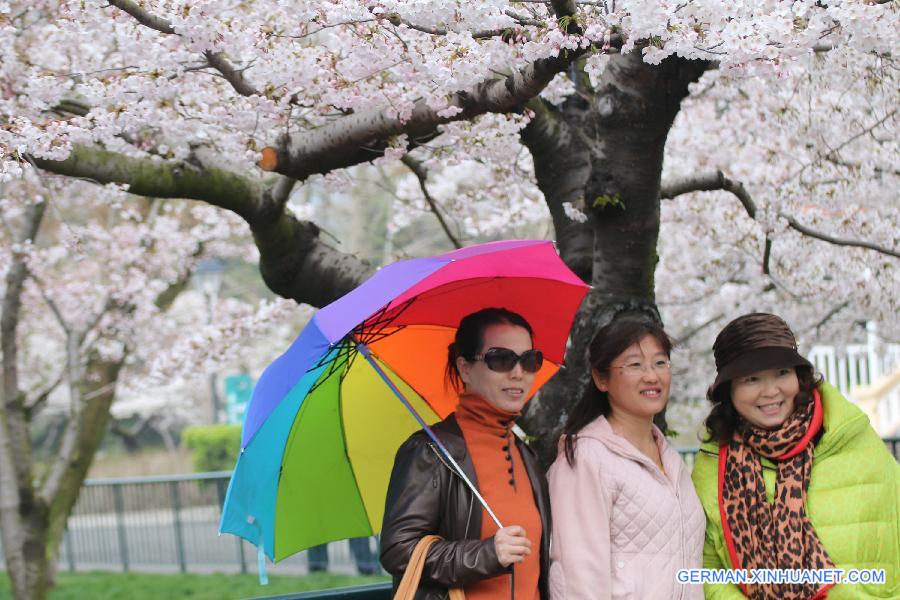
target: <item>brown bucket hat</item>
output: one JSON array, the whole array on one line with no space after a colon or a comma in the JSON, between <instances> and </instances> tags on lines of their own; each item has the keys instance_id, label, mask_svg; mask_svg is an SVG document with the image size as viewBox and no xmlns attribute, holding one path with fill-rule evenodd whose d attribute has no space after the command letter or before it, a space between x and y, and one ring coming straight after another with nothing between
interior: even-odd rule
<instances>
[{"instance_id":1,"label":"brown bucket hat","mask_svg":"<svg viewBox=\"0 0 900 600\"><path fill-rule=\"evenodd\" d=\"M713 349L717 371L717 376L710 390L711 396L719 386L732 380L762 370L783 367L793 367L802 366L813 368L812 364L798 353L795 336L786 322L776 315L765 313L751 313L736 318L723 328L714 342Z\"/></svg>"}]
</instances>

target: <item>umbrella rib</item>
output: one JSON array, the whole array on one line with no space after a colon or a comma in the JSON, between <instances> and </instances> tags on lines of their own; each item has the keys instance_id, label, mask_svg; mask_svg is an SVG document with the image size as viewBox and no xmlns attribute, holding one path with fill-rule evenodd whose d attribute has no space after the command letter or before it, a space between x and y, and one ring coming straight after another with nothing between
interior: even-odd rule
<instances>
[{"instance_id":1,"label":"umbrella rib","mask_svg":"<svg viewBox=\"0 0 900 600\"><path fill-rule=\"evenodd\" d=\"M406 325L400 325L389 332L385 332L393 321L401 315L417 299L413 297L397 307L388 318L384 317L390 307L390 301L378 310L370 317L355 327L341 340L349 349L346 354L351 354L351 366L355 353L350 342L367 344L377 342L406 328ZM342 358L345 354L339 353L334 359Z\"/></svg>"},{"instance_id":2,"label":"umbrella rib","mask_svg":"<svg viewBox=\"0 0 900 600\"><path fill-rule=\"evenodd\" d=\"M347 367L345 368L340 376L340 383L342 384L350 369L351 369L358 354L358 351L354 350L349 354L348 362Z\"/></svg>"},{"instance_id":3,"label":"umbrella rib","mask_svg":"<svg viewBox=\"0 0 900 600\"><path fill-rule=\"evenodd\" d=\"M417 395L424 400L426 398L426 394L407 378L397 371L395 367L391 365L393 375L394 375L407 386ZM384 357L380 356L378 352L366 344L369 353L372 357L376 358L382 362L388 364ZM438 410L429 405L430 408L439 419L440 417ZM426 399L426 404L428 404Z\"/></svg>"},{"instance_id":4,"label":"umbrella rib","mask_svg":"<svg viewBox=\"0 0 900 600\"><path fill-rule=\"evenodd\" d=\"M394 383L380 367L366 345L358 344L358 349L380 377L418 422L425 432L442 452L475 496L498 527L502 530L503 526L484 498L440 440Z\"/></svg>"},{"instance_id":5,"label":"umbrella rib","mask_svg":"<svg viewBox=\"0 0 900 600\"><path fill-rule=\"evenodd\" d=\"M371 344L391 336L408 327L405 325L400 325L388 332L385 332L386 327L376 332L366 333L364 338L360 338L360 342L367 344Z\"/></svg>"},{"instance_id":6,"label":"umbrella rib","mask_svg":"<svg viewBox=\"0 0 900 600\"><path fill-rule=\"evenodd\" d=\"M396 307L391 308L391 302L389 302L375 312L372 316L365 320L358 326L352 332L355 337L364 343L368 343L369 339L362 336L368 336L382 332L416 301L417 297L412 297Z\"/></svg>"},{"instance_id":7,"label":"umbrella rib","mask_svg":"<svg viewBox=\"0 0 900 600\"><path fill-rule=\"evenodd\" d=\"M322 367L328 363L328 371L324 377L320 377L314 385L310 389L307 395L311 394L338 370L342 368L350 359L351 355L355 355L356 349L351 347L348 343L342 342L337 354L326 362L321 362L315 367L311 368L308 372L316 368Z\"/></svg>"}]
</instances>

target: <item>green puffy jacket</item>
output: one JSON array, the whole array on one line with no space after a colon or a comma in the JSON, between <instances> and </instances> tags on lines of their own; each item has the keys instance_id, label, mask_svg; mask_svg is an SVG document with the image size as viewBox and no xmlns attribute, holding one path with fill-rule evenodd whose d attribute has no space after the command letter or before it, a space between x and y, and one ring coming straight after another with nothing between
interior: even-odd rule
<instances>
[{"instance_id":1,"label":"green puffy jacket","mask_svg":"<svg viewBox=\"0 0 900 600\"><path fill-rule=\"evenodd\" d=\"M818 536L836 567L842 569L885 569L885 584L839 584L828 592L828 600L879 598L900 598L900 467L871 426L867 416L828 383L819 385L824 411L823 434L815 449L807 500L806 510ZM707 517L707 525L704 552L704 568L731 569L731 561L725 544L718 503L718 443L709 442L702 445L693 469L692 478ZM705 598L718 600L744 598L739 586L705 584ZM777 469L771 460L762 458L763 471L768 501L773 502Z\"/></svg>"}]
</instances>

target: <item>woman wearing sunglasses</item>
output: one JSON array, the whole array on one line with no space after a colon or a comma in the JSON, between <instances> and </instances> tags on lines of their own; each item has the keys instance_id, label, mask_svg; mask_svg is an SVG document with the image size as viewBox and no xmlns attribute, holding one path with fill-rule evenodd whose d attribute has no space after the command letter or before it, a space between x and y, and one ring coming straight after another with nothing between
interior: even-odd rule
<instances>
[{"instance_id":1,"label":"woman wearing sunglasses","mask_svg":"<svg viewBox=\"0 0 900 600\"><path fill-rule=\"evenodd\" d=\"M702 587L677 584L676 571L701 566L705 517L684 463L652 420L667 404L671 379L670 358L672 343L660 325L636 316L620 316L597 332L588 348L592 382L569 416L560 445L559 455L548 473L554 526L550 576L551 599L558 600L651 599L702 599Z\"/></svg>"},{"instance_id":2,"label":"woman wearing sunglasses","mask_svg":"<svg viewBox=\"0 0 900 600\"><path fill-rule=\"evenodd\" d=\"M533 381L544 360L541 352L532 347L532 328L522 316L500 308L488 308L464 317L449 348L447 377L460 393L457 411L431 428L479 491L504 526L501 530L423 432L414 433L398 450L388 489L381 539L381 559L386 570L397 577L402 576L420 539L433 533L443 538L428 549L416 599L444 599L450 588L463 588L467 600L494 600L513 596L519 600L548 599L546 577L549 559L550 519L546 480L533 452L510 430L528 398Z\"/></svg>"},{"instance_id":3,"label":"woman wearing sunglasses","mask_svg":"<svg viewBox=\"0 0 900 600\"><path fill-rule=\"evenodd\" d=\"M795 580L754 585L720 584L705 586L708 599L749 598L757 600L853 599L900 598L900 468L861 410L817 376L811 363L798 353L794 334L784 320L774 314L754 313L735 318L717 335L713 349L718 374L707 395L713 407L705 422L708 434L694 465L693 478L709 520L703 566L718 569L781 569L808 574L833 569L884 569L884 580L832 581Z\"/></svg>"}]
</instances>

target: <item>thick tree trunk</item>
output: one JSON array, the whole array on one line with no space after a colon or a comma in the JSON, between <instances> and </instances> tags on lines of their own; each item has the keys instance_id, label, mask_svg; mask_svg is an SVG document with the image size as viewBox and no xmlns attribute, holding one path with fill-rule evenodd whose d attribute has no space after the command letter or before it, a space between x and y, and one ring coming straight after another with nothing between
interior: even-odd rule
<instances>
[{"instance_id":1,"label":"thick tree trunk","mask_svg":"<svg viewBox=\"0 0 900 600\"><path fill-rule=\"evenodd\" d=\"M565 367L531 404L522 425L538 439L537 446L545 465L555 458L557 440L570 406L582 395L589 381L585 353L593 333L620 312L636 310L655 315L654 272L658 259L656 251L660 223L659 190L666 137L691 82L696 81L708 65L702 62L671 58L656 66L645 64L637 52L612 57L596 91L581 90L556 111L550 109L523 132L523 140L533 153L537 179L553 216L562 257L593 288L582 305L573 328ZM562 202L573 202L590 216L586 224L573 225L561 211ZM568 135L539 135L548 119L554 119L553 129ZM585 267L585 238L590 237L591 250L590 271Z\"/></svg>"},{"instance_id":2,"label":"thick tree trunk","mask_svg":"<svg viewBox=\"0 0 900 600\"><path fill-rule=\"evenodd\" d=\"M583 281L590 283L593 269L593 231L590 223L580 223L567 216L563 205L567 203L577 208L583 208L585 188L591 173L591 154L589 146L593 124L589 118L589 105L579 97L574 97L558 109L539 98L532 100L528 106L535 114L522 134L522 140L533 156L536 179L539 187L544 193L553 224L559 252L566 263Z\"/></svg>"}]
</instances>

